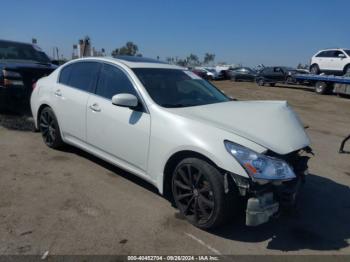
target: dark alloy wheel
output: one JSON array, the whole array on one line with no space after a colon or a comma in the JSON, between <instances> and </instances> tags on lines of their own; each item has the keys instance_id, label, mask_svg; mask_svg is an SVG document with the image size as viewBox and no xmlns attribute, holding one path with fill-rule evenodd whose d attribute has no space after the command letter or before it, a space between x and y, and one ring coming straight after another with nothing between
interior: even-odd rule
<instances>
[{"instance_id":1,"label":"dark alloy wheel","mask_svg":"<svg viewBox=\"0 0 350 262\"><path fill-rule=\"evenodd\" d=\"M322 81L317 81L315 84L315 92L318 94L327 94L329 90L329 87L327 83Z\"/></svg>"},{"instance_id":2,"label":"dark alloy wheel","mask_svg":"<svg viewBox=\"0 0 350 262\"><path fill-rule=\"evenodd\" d=\"M178 164L173 174L172 181L172 189L175 202L182 215L184 215L189 222L198 227L206 229L215 227L221 224L227 216L227 208L224 206L229 202L231 202L232 208L235 206L234 201L224 194L223 177L215 167L203 160L195 158L187 158Z\"/></svg>"},{"instance_id":3,"label":"dark alloy wheel","mask_svg":"<svg viewBox=\"0 0 350 262\"><path fill-rule=\"evenodd\" d=\"M59 148L63 143L61 136L60 131L57 120L54 113L51 108L47 107L41 111L39 119L39 129L42 135L44 141L47 146L53 148Z\"/></svg>"}]
</instances>

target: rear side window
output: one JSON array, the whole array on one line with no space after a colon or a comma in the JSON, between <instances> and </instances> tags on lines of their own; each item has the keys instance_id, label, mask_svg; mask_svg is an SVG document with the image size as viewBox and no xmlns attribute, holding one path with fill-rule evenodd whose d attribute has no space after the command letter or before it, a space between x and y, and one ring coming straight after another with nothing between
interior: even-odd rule
<instances>
[{"instance_id":1,"label":"rear side window","mask_svg":"<svg viewBox=\"0 0 350 262\"><path fill-rule=\"evenodd\" d=\"M315 56L318 57L326 57L324 58L329 57L333 57L334 53L334 51L330 50L326 51L323 51L317 55Z\"/></svg>"},{"instance_id":2,"label":"rear side window","mask_svg":"<svg viewBox=\"0 0 350 262\"><path fill-rule=\"evenodd\" d=\"M126 93L131 94L137 96L136 90L135 90L133 85L130 81L126 74L121 70L114 66L108 65L109 64L104 64L101 70L99 79L97 87L96 94L105 98L110 99L117 94Z\"/></svg>"},{"instance_id":3,"label":"rear side window","mask_svg":"<svg viewBox=\"0 0 350 262\"><path fill-rule=\"evenodd\" d=\"M80 90L88 92L92 92L99 72L100 64L96 62L79 62L69 65L62 69L59 80L60 83L76 88Z\"/></svg>"},{"instance_id":4,"label":"rear side window","mask_svg":"<svg viewBox=\"0 0 350 262\"><path fill-rule=\"evenodd\" d=\"M69 78L70 77L71 67L71 66L69 65L65 67L61 70L59 78L59 83L63 84L68 85Z\"/></svg>"}]
</instances>

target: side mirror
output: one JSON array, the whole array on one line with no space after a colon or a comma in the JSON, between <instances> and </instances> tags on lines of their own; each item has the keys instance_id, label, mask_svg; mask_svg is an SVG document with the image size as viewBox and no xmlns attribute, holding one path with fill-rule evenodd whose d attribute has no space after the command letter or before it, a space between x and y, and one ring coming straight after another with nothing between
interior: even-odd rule
<instances>
[{"instance_id":1,"label":"side mirror","mask_svg":"<svg viewBox=\"0 0 350 262\"><path fill-rule=\"evenodd\" d=\"M339 56L337 57L341 58L345 58L345 55L342 53L341 53L337 55Z\"/></svg>"},{"instance_id":2,"label":"side mirror","mask_svg":"<svg viewBox=\"0 0 350 262\"><path fill-rule=\"evenodd\" d=\"M112 104L119 106L124 107L134 108L137 107L139 102L137 97L131 94L125 93L121 93L123 94L118 94L113 96L112 99Z\"/></svg>"}]
</instances>

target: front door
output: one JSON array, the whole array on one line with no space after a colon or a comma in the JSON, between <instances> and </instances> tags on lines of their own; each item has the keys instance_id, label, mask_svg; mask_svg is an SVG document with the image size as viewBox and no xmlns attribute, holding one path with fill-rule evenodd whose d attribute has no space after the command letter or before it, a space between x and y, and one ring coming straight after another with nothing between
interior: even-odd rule
<instances>
[{"instance_id":1,"label":"front door","mask_svg":"<svg viewBox=\"0 0 350 262\"><path fill-rule=\"evenodd\" d=\"M90 95L87 105L87 142L108 157L118 162L121 166L125 165L141 174L146 174L149 142L150 136L150 116L141 105L139 110L113 105L111 99L115 94L128 93L140 97L135 89L126 72L114 65L104 64L101 69L95 95Z\"/></svg>"}]
</instances>

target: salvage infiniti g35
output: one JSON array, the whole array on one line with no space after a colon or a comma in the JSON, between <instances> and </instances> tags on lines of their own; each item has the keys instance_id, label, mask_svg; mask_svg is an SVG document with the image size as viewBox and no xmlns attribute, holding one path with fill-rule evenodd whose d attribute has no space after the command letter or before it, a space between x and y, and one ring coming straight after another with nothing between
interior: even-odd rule
<instances>
[{"instance_id":1,"label":"salvage infiniti g35","mask_svg":"<svg viewBox=\"0 0 350 262\"><path fill-rule=\"evenodd\" d=\"M223 224L234 214L241 202L246 203L246 224L252 226L258 225L266 222L283 207L293 207L299 186L307 172L307 160L302 153L308 149L310 142L299 119L285 101L233 101L209 82L202 79L184 68L145 58L121 56L117 58L86 58L71 61L58 68L50 75L39 80L31 96L31 107L37 129L41 131L45 144L52 148L58 148L65 143L75 146L141 177L156 186L160 193L173 202L188 221L199 228L211 228Z\"/></svg>"}]
</instances>

